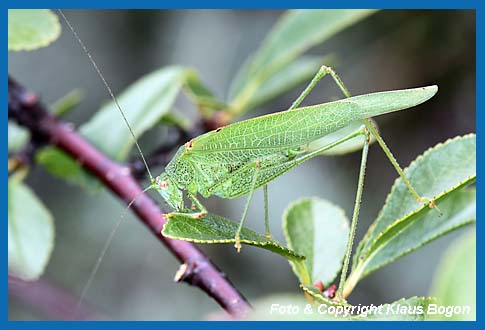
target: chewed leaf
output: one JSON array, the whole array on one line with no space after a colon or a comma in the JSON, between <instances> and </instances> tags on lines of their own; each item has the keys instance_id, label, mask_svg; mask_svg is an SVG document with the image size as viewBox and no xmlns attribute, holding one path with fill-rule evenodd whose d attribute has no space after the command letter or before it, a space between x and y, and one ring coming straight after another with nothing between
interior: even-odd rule
<instances>
[{"instance_id":1,"label":"chewed leaf","mask_svg":"<svg viewBox=\"0 0 485 330\"><path fill-rule=\"evenodd\" d=\"M283 227L288 246L298 253L306 256L303 269L298 265L292 264L293 270L303 284L311 284L321 280L327 286L332 282L340 269L348 240L349 226L349 221L341 208L325 200L316 198L304 198L290 205L283 215Z\"/></svg>"},{"instance_id":2,"label":"chewed leaf","mask_svg":"<svg viewBox=\"0 0 485 330\"><path fill-rule=\"evenodd\" d=\"M8 9L8 51L28 51L37 49L48 45L59 37L61 31L61 27L57 17L51 10L43 9Z\"/></svg>"},{"instance_id":3,"label":"chewed leaf","mask_svg":"<svg viewBox=\"0 0 485 330\"><path fill-rule=\"evenodd\" d=\"M160 118L170 110L187 76L187 68L173 66L160 69L149 74L138 80L119 95L117 97L127 119L131 126L136 137L140 137L145 132L159 122ZM124 160L134 143L133 139L114 102L110 102L104 106L85 124L80 127L81 134L102 151L113 159L118 160Z\"/></svg>"},{"instance_id":4,"label":"chewed leaf","mask_svg":"<svg viewBox=\"0 0 485 330\"><path fill-rule=\"evenodd\" d=\"M308 150L311 151L319 149L354 133L362 129L363 123L356 121L347 126L336 131L310 143L308 146ZM342 155L360 150L363 148L365 137L366 136L362 135L349 140L330 149L321 154L327 156L335 156ZM370 143L373 143L375 141L375 137L371 135ZM371 119L375 127L377 127L376 123Z\"/></svg>"},{"instance_id":5,"label":"chewed leaf","mask_svg":"<svg viewBox=\"0 0 485 330\"><path fill-rule=\"evenodd\" d=\"M54 243L54 225L52 216L49 211L29 188L21 182L10 179L8 185L8 272L15 276L25 280L35 280L42 275L50 257Z\"/></svg>"},{"instance_id":6,"label":"chewed leaf","mask_svg":"<svg viewBox=\"0 0 485 330\"><path fill-rule=\"evenodd\" d=\"M213 214L206 214L202 219L194 219L193 217L179 213L173 213L168 215L168 221L164 226L162 233L165 236L170 238L205 244L230 243L236 242L234 238L238 224L226 218ZM242 244L251 245L265 249L276 253L290 260L303 260L305 257L289 249L282 246L274 240L271 240L247 228L243 228L240 236Z\"/></svg>"},{"instance_id":7,"label":"chewed leaf","mask_svg":"<svg viewBox=\"0 0 485 330\"><path fill-rule=\"evenodd\" d=\"M437 315L435 319L448 320L476 320L476 230L470 230L456 240L445 252L435 273L432 286L431 295L435 297L440 305L449 306L470 306L470 313L455 313L452 315Z\"/></svg>"},{"instance_id":8,"label":"chewed leaf","mask_svg":"<svg viewBox=\"0 0 485 330\"><path fill-rule=\"evenodd\" d=\"M412 183L420 194L434 199L440 211L431 209L422 203L417 202L409 192L402 181L398 179L391 190L384 207L357 249L351 275L346 284L350 289L362 278L375 270L396 259L449 232L475 220L475 190L460 191L461 188L474 182L476 178L476 139L474 133L463 137L458 137L430 149L416 159L405 172L407 177Z\"/></svg>"}]
</instances>

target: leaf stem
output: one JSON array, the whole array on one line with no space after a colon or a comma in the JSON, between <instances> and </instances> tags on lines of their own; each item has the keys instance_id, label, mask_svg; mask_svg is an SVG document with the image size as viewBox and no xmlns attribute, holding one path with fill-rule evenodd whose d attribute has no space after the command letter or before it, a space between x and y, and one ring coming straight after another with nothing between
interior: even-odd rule
<instances>
[{"instance_id":1,"label":"leaf stem","mask_svg":"<svg viewBox=\"0 0 485 330\"><path fill-rule=\"evenodd\" d=\"M360 263L356 268L351 271L351 273L347 279L344 284L343 290L341 294L341 298L345 299L348 297L355 287L360 278L364 266Z\"/></svg>"},{"instance_id":2,"label":"leaf stem","mask_svg":"<svg viewBox=\"0 0 485 330\"><path fill-rule=\"evenodd\" d=\"M298 273L302 276L300 278L301 284L308 286L310 286L312 285L311 278L308 272L308 270L303 260L293 260L292 261L297 269L298 269Z\"/></svg>"}]
</instances>

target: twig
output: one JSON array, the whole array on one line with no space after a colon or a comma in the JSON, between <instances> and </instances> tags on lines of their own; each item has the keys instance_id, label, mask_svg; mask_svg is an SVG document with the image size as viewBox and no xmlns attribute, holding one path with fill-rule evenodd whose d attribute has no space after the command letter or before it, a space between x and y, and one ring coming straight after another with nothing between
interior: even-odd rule
<instances>
[{"instance_id":1,"label":"twig","mask_svg":"<svg viewBox=\"0 0 485 330\"><path fill-rule=\"evenodd\" d=\"M114 162L109 159L75 132L71 126L57 119L48 113L35 94L29 92L9 77L9 117L28 129L33 137L40 141L44 141L59 148L74 158L86 169L98 178L105 186L127 204L137 196L138 197L131 209L138 217L151 231L172 253L183 264L184 272L178 275L177 279L199 287L218 302L226 311L234 317L242 317L247 313L250 307L247 301L230 282L222 272L196 247L190 243L182 241L168 239L161 235L161 231L166 221L160 208L147 194L141 194L142 188L130 172L129 168Z\"/></svg>"},{"instance_id":2,"label":"twig","mask_svg":"<svg viewBox=\"0 0 485 330\"><path fill-rule=\"evenodd\" d=\"M205 122L201 119L189 130L185 130L181 128L174 129L173 134L169 134L169 138L171 141L153 151L146 157L146 161L149 167L166 166L173 156L174 150L188 141L204 133L208 130ZM133 176L138 180L146 178L148 173L147 172L143 160L139 156L132 159L128 164L128 165Z\"/></svg>"},{"instance_id":3,"label":"twig","mask_svg":"<svg viewBox=\"0 0 485 330\"><path fill-rule=\"evenodd\" d=\"M169 134L170 142L156 149L146 156L146 161L149 168L160 166L166 166L171 159L174 149L179 146L184 144L189 138L186 132L178 129L174 134ZM146 167L141 157L136 157L129 161L127 166L129 167L132 174L137 180L145 179L147 175Z\"/></svg>"},{"instance_id":4,"label":"twig","mask_svg":"<svg viewBox=\"0 0 485 330\"><path fill-rule=\"evenodd\" d=\"M16 298L23 304L29 305L33 307L38 311L48 317L55 320L108 320L105 316L84 305L77 309L77 298L64 289L42 278L33 282L27 282L9 275L8 280L8 288L9 294ZM76 314L72 313L76 310Z\"/></svg>"}]
</instances>

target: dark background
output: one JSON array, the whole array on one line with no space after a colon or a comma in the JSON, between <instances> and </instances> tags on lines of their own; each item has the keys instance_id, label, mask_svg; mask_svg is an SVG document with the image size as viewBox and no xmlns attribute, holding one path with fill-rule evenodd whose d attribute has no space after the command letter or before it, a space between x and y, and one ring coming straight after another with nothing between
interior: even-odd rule
<instances>
[{"instance_id":1,"label":"dark background","mask_svg":"<svg viewBox=\"0 0 485 330\"><path fill-rule=\"evenodd\" d=\"M451 137L475 131L475 11L381 11L339 34L323 45L312 50L314 54L335 54L339 60L334 67L353 94L438 84L439 92L433 99L413 111L395 113L377 119L381 133L401 164L405 166L428 148ZM276 11L187 10L183 11L66 11L67 15L98 62L115 93L150 71L169 64L186 65L196 68L205 82L223 99L226 95L229 83L248 54L255 50L282 12ZM140 223L130 216L120 228L85 301L112 319L205 319L220 308L200 290L171 281L179 264ZM80 292L114 223L119 219L123 206L107 192L92 195L49 175L41 168L36 168L27 181L55 216L56 244L45 277L76 295ZM84 103L66 117L77 125L88 119L109 97L84 53L64 26L63 34L53 45L33 53L9 53L9 73L32 90L37 91L48 105L76 87L85 92ZM320 196L341 205L351 216L356 186L360 153L340 157L312 159L269 185L270 212L274 237L282 242L281 214L290 202L304 196ZM393 301L403 297L428 294L436 266L444 250L456 236L462 234L461 230L436 241L370 275L359 284L350 298L351 303L375 304ZM298 283L286 260L263 250L245 247L239 256L229 244L202 247L251 302L272 293L299 292ZM397 175L381 150L375 145L370 150L366 182L356 244L376 216ZM208 210L239 220L245 199L228 201L212 198L207 203ZM311 104L342 97L329 77L321 83L304 103ZM248 226L264 232L262 193L257 191L248 215ZM9 301L9 319L46 318L11 297ZM257 110L262 113L286 109L297 96L300 88ZM178 107L188 112L193 111L185 100L180 100ZM142 145L151 143L144 139Z\"/></svg>"}]
</instances>

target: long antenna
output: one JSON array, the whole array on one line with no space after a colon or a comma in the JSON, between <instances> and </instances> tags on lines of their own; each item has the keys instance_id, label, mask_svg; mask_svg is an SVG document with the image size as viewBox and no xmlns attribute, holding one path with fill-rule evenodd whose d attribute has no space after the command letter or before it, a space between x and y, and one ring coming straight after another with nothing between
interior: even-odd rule
<instances>
[{"instance_id":1,"label":"long antenna","mask_svg":"<svg viewBox=\"0 0 485 330\"><path fill-rule=\"evenodd\" d=\"M79 309L82 304L87 293L98 271L102 261L108 250L114 238L116 233L123 221L128 211L132 205L141 195L150 190L152 186L151 185L142 191L137 194L127 205L120 217L116 223L113 227L107 239L89 276L81 292L80 297L77 303L74 313L76 316Z\"/></svg>"},{"instance_id":2,"label":"long antenna","mask_svg":"<svg viewBox=\"0 0 485 330\"><path fill-rule=\"evenodd\" d=\"M149 175L152 185L154 180L145 158L137 141L136 137L126 116L112 90L93 57L84 44L70 22L61 9L57 9L58 12L89 59L103 83L127 126L146 169ZM138 197L153 187L151 185L135 196L133 200L129 202L127 206L117 222L112 229L106 242L90 274L88 279L83 288L74 313L76 314L84 299L97 273L102 261L110 246L115 236L115 234L120 226L128 210Z\"/></svg>"},{"instance_id":3,"label":"long antenna","mask_svg":"<svg viewBox=\"0 0 485 330\"><path fill-rule=\"evenodd\" d=\"M97 73L101 79L107 90L111 98L115 104L128 128L146 169L152 183L153 183L153 177L149 168L147 162L137 141L137 139L126 117L124 112L101 71L93 57L67 18L61 9L57 10L64 21L71 31L73 35L82 48L85 53L94 67Z\"/></svg>"}]
</instances>

